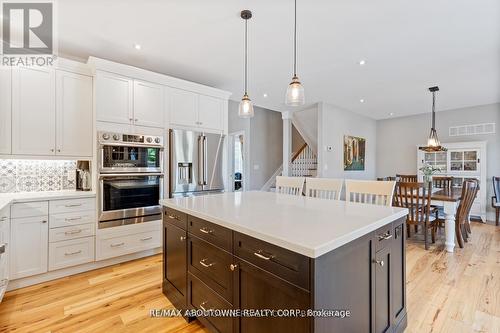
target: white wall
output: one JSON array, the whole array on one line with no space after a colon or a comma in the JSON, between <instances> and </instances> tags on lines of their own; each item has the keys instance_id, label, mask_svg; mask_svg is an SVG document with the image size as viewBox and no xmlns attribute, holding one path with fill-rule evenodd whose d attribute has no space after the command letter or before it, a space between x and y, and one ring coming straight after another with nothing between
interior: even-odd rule
<instances>
[{"instance_id":1,"label":"white wall","mask_svg":"<svg viewBox=\"0 0 500 333\"><path fill-rule=\"evenodd\" d=\"M436 116L436 128L441 142L487 141L487 201L491 200L492 192L491 177L500 175L500 103L438 112ZM430 113L412 116L377 121L377 177L393 176L397 173L417 174L417 159L416 146L425 144L430 128ZM459 136L449 137L449 127L454 126L487 123L496 122L496 134L492 135ZM486 205L491 206L489 201Z\"/></svg>"},{"instance_id":2,"label":"white wall","mask_svg":"<svg viewBox=\"0 0 500 333\"><path fill-rule=\"evenodd\" d=\"M249 149L249 162L248 183L247 190L260 190L262 187L282 164L283 132L281 113L274 111L254 106L255 116L249 119L242 119L237 116L239 103L233 101L229 101L229 133L245 130L246 139L246 145L243 149Z\"/></svg>"},{"instance_id":3,"label":"white wall","mask_svg":"<svg viewBox=\"0 0 500 333\"><path fill-rule=\"evenodd\" d=\"M377 126L375 120L337 107L326 103L318 103L318 173L319 177L334 178L365 179L375 179L376 171L376 153L377 135L376 130ZM343 160L343 141L344 135L358 136L366 139L365 171L344 171ZM331 145L334 149L330 152L327 152L326 147Z\"/></svg>"}]
</instances>

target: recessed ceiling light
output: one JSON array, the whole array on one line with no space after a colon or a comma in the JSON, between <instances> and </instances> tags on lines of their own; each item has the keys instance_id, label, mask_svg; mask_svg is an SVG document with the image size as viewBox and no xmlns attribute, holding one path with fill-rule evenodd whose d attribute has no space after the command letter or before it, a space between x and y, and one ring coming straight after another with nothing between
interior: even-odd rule
<instances>
[{"instance_id":1,"label":"recessed ceiling light","mask_svg":"<svg viewBox=\"0 0 500 333\"><path fill-rule=\"evenodd\" d=\"M134 48L137 50L141 50L141 45L139 44L134 44Z\"/></svg>"},{"instance_id":2,"label":"recessed ceiling light","mask_svg":"<svg viewBox=\"0 0 500 333\"><path fill-rule=\"evenodd\" d=\"M359 63L360 66L362 66L366 64L366 61L364 60L360 60Z\"/></svg>"},{"instance_id":3,"label":"recessed ceiling light","mask_svg":"<svg viewBox=\"0 0 500 333\"><path fill-rule=\"evenodd\" d=\"M394 116L394 113L392 112L388 114L390 115L388 116Z\"/></svg>"},{"instance_id":4,"label":"recessed ceiling light","mask_svg":"<svg viewBox=\"0 0 500 333\"><path fill-rule=\"evenodd\" d=\"M263 95L264 98L267 98L268 96L267 92L266 94L265 92Z\"/></svg>"},{"instance_id":5,"label":"recessed ceiling light","mask_svg":"<svg viewBox=\"0 0 500 333\"><path fill-rule=\"evenodd\" d=\"M359 103L364 103L366 101L363 99L358 100L361 102Z\"/></svg>"}]
</instances>

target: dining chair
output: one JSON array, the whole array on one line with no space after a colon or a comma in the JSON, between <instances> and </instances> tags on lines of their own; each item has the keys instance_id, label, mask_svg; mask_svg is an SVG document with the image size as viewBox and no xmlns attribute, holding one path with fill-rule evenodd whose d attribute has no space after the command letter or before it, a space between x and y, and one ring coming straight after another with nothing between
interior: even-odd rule
<instances>
[{"instance_id":1,"label":"dining chair","mask_svg":"<svg viewBox=\"0 0 500 333\"><path fill-rule=\"evenodd\" d=\"M412 182L398 182L396 185L397 206L409 209L406 222L407 228L407 234L410 238L410 233L411 225L417 226L421 225L424 236L425 248L427 251L429 248L428 232L431 231L431 239L432 243L435 243L436 219L433 215L431 209L431 201L432 185L430 184L424 185L424 183Z\"/></svg>"},{"instance_id":2,"label":"dining chair","mask_svg":"<svg viewBox=\"0 0 500 333\"><path fill-rule=\"evenodd\" d=\"M305 177L294 177L280 176L276 176L276 192L282 194L287 194L300 196L302 195L305 179Z\"/></svg>"},{"instance_id":3,"label":"dining chair","mask_svg":"<svg viewBox=\"0 0 500 333\"><path fill-rule=\"evenodd\" d=\"M400 182L417 182L417 175L410 175L396 174L396 180Z\"/></svg>"},{"instance_id":4,"label":"dining chair","mask_svg":"<svg viewBox=\"0 0 500 333\"><path fill-rule=\"evenodd\" d=\"M432 179L434 188L446 189L451 190L453 182L453 177L451 176L433 176Z\"/></svg>"},{"instance_id":5,"label":"dining chair","mask_svg":"<svg viewBox=\"0 0 500 333\"><path fill-rule=\"evenodd\" d=\"M305 186L306 186L306 196L311 197L319 198L328 199L340 200L340 197L342 190L344 179L314 178L307 178Z\"/></svg>"},{"instance_id":6,"label":"dining chair","mask_svg":"<svg viewBox=\"0 0 500 333\"><path fill-rule=\"evenodd\" d=\"M494 195L492 198L492 207L495 209L496 213L496 226L500 225L499 224L500 216L500 177L493 177L492 181L494 190Z\"/></svg>"},{"instance_id":7,"label":"dining chair","mask_svg":"<svg viewBox=\"0 0 500 333\"><path fill-rule=\"evenodd\" d=\"M393 181L377 181L355 180L346 179L346 202L355 202L389 206L392 205L395 182Z\"/></svg>"},{"instance_id":8,"label":"dining chair","mask_svg":"<svg viewBox=\"0 0 500 333\"><path fill-rule=\"evenodd\" d=\"M460 248L464 248L464 242L468 242L468 230L470 231L469 223L469 219L470 211L479 189L479 182L474 179L468 179L463 182L461 199L459 205L457 209L455 221L455 227L456 237ZM439 219L438 222L444 223L444 219Z\"/></svg>"}]
</instances>

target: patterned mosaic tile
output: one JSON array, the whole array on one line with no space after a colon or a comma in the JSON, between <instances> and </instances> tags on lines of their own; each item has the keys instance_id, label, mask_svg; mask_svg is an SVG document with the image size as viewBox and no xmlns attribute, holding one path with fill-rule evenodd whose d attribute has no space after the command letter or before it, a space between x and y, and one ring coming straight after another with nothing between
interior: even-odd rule
<instances>
[{"instance_id":1,"label":"patterned mosaic tile","mask_svg":"<svg viewBox=\"0 0 500 333\"><path fill-rule=\"evenodd\" d=\"M19 192L49 191L68 190L76 188L75 174L76 166L76 161L39 160L6 160L0 159L0 193Z\"/></svg>"}]
</instances>

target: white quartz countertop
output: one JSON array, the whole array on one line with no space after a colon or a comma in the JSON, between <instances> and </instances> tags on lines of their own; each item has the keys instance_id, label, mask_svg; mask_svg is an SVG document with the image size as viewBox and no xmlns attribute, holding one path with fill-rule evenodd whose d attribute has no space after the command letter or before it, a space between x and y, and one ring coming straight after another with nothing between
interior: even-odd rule
<instances>
[{"instance_id":1,"label":"white quartz countertop","mask_svg":"<svg viewBox=\"0 0 500 333\"><path fill-rule=\"evenodd\" d=\"M210 195L167 199L161 200L160 204L200 218L312 258L316 258L375 230L397 219L407 215L407 209L402 208L373 205L287 195L270 192L234 192Z\"/></svg>"},{"instance_id":2,"label":"white quartz countertop","mask_svg":"<svg viewBox=\"0 0 500 333\"><path fill-rule=\"evenodd\" d=\"M8 205L14 202L23 202L34 201L49 200L68 199L72 199L88 197L95 197L96 193L93 191L85 191L67 190L62 191L33 192L0 193L0 209L2 209Z\"/></svg>"}]
</instances>

